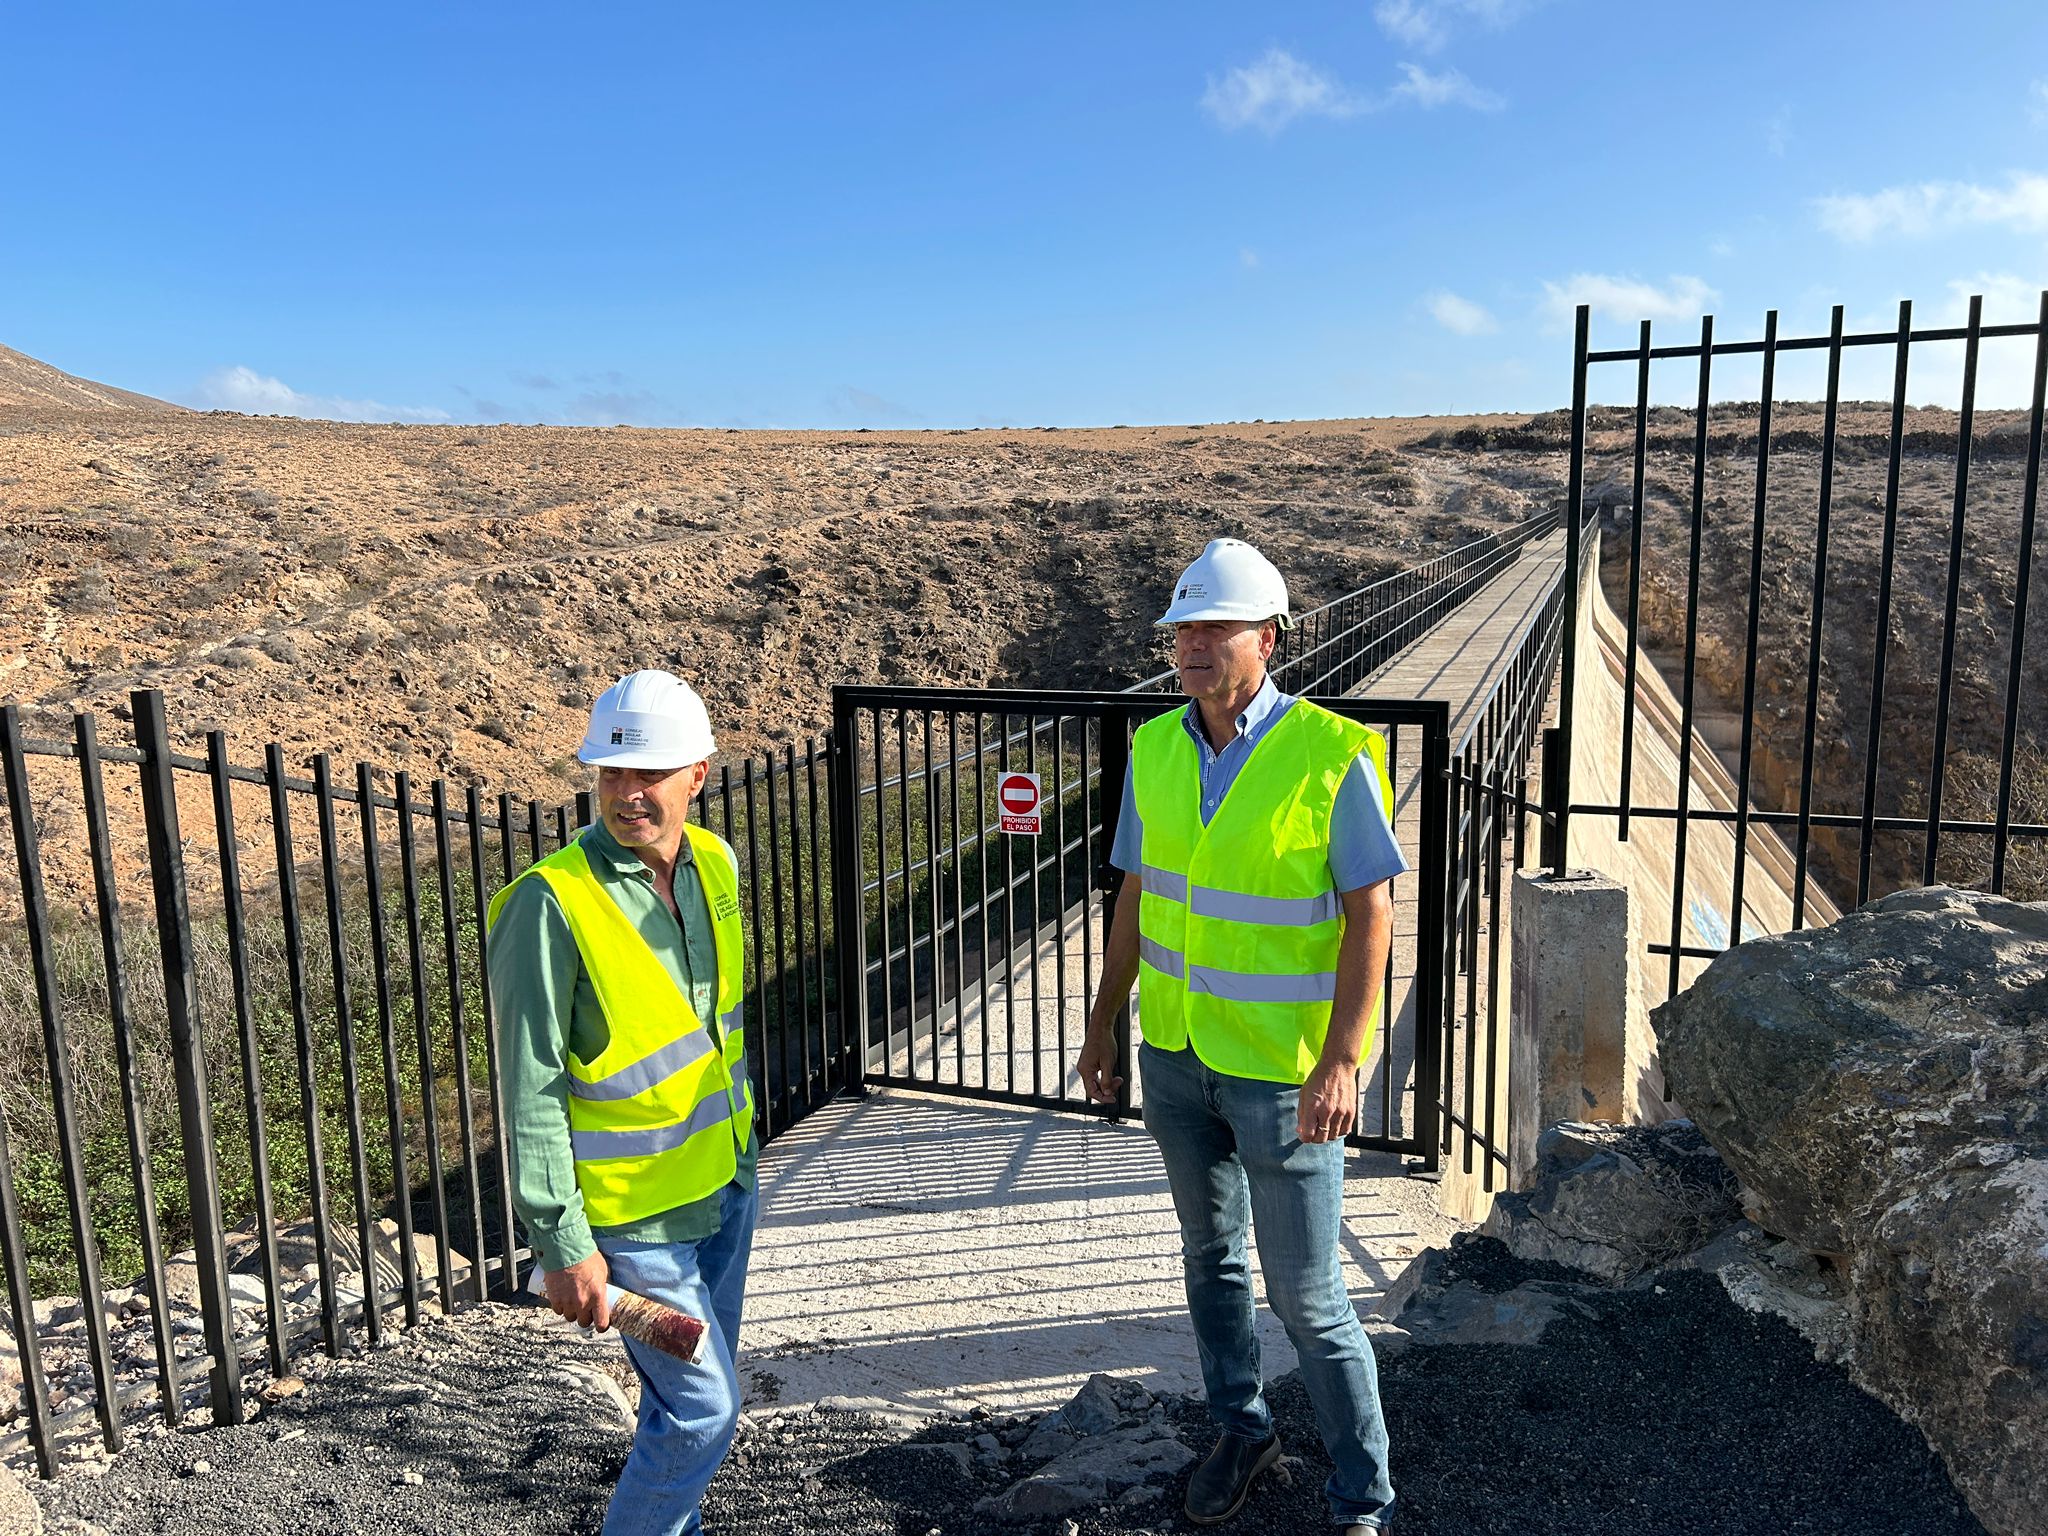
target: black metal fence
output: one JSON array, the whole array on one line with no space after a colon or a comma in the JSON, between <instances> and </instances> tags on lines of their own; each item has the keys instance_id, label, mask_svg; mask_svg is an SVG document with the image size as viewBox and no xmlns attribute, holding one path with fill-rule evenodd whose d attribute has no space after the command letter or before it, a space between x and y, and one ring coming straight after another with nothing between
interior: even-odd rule
<instances>
[{"instance_id":1,"label":"black metal fence","mask_svg":"<svg viewBox=\"0 0 2048 1536\"><path fill-rule=\"evenodd\" d=\"M1443 1151L1457 1154L1461 1173L1478 1176L1485 1191L1508 1185L1510 1173L1505 1120L1510 1056L1505 1034L1509 996L1503 903L1505 882L1527 862L1526 829L1535 805L1528 780L1545 713L1557 676L1565 632L1567 596L1586 563L1567 557L1545 595L1505 647L1508 656L1448 754L1448 811L1444 849L1446 904L1441 934L1443 985L1438 1026L1442 1039L1440 1091Z\"/></svg>"},{"instance_id":2,"label":"black metal fence","mask_svg":"<svg viewBox=\"0 0 2048 1536\"><path fill-rule=\"evenodd\" d=\"M858 999L869 1083L1104 1116L1127 1115L1143 1098L1131 1065L1130 1014L1123 1018L1122 1098L1114 1107L1088 1102L1074 1070L1090 1007L1100 990L1101 957L1121 881L1109 864L1133 729L1176 703L1153 694L843 687L834 689L834 738L859 747L839 759L841 801L855 805L835 875L842 920L842 994ZM1363 1077L1357 1145L1437 1161L1440 1103L1426 1088L1440 1077L1443 945L1417 944L1408 957L1388 957L1389 1027ZM1326 698L1317 701L1386 733L1392 761L1422 764L1404 841L1427 849L1445 847L1446 705L1429 702ZM1005 833L998 785L1011 770L1037 775L1042 799L1038 832ZM1425 859L1412 877L1422 933L1441 932L1448 860Z\"/></svg>"},{"instance_id":3,"label":"black metal fence","mask_svg":"<svg viewBox=\"0 0 2048 1536\"><path fill-rule=\"evenodd\" d=\"M13 1040L0 1085L0 1247L20 1357L26 1433L47 1476L58 1433L91 1416L110 1450L122 1444L124 1410L153 1401L176 1423L200 1377L214 1423L241 1421L244 1359L261 1359L277 1377L314 1335L328 1352L419 1319L422 1305L512 1291L521 1278L500 1102L499 1032L485 980L485 912L492 893L590 820L588 797L558 804L428 786L359 763L344 783L324 753L299 777L272 743L260 768L231 764L225 733L210 732L203 757L174 751L161 695L133 695L134 745L102 744L92 716L75 716L69 742L27 740L17 706L0 709L0 758L19 883L0 897L13 942L0 942L0 1022L42 1038ZM829 738L723 770L696 803L696 815L734 846L742 868L750 982L743 1013L763 1140L777 1135L860 1074L841 1016L824 876L834 818L825 794L835 750ZM61 1322L37 1298L75 1291L75 1314Z\"/></svg>"},{"instance_id":4,"label":"black metal fence","mask_svg":"<svg viewBox=\"0 0 2048 1536\"><path fill-rule=\"evenodd\" d=\"M1759 340L1720 341L1708 316L1695 342L1656 346L1647 320L1633 348L1591 349L1587 308L1577 313L1569 500L1609 519L1606 590L1625 616L1627 670L1616 783L1562 783L1572 761L1573 697L1586 661L1576 654L1578 590L1567 590L1558 816L1611 822L1620 843L1652 837L1670 861L1671 909L1659 914L1667 996L1690 970L1748 934L1799 928L1897 887L1947 881L2037 899L2048 895L2048 725L2039 706L2048 664L2028 639L2048 362L2048 292L2033 323L1988 325L1974 297L1964 325L1914 329L1911 301L1900 303L1895 329L1849 334L1838 305L1827 336L1781 337L1773 310ZM1638 649L1677 677L1675 774L1645 789ZM2029 404L2005 415L1978 411L1980 363L1989 348L2032 342ZM1844 400L1844 361L1862 352L1891 363L1888 401ZM1818 406L1781 399L1780 362L1818 353L1826 378ZM1730 805L1699 805L1694 785L1703 729L1716 733L1706 750L1733 781ZM1653 364L1680 364L1695 402L1689 413L1651 406ZM1593 371L1618 363L1633 368L1632 406L1588 406ZM1714 404L1733 395L1727 359L1758 359L1756 402ZM1957 410L1909 409L1909 390L1928 390L1930 378L1959 386ZM1924 358L1961 346L1960 371L1929 375ZM1559 836L1549 862L1561 870L1569 852Z\"/></svg>"}]
</instances>

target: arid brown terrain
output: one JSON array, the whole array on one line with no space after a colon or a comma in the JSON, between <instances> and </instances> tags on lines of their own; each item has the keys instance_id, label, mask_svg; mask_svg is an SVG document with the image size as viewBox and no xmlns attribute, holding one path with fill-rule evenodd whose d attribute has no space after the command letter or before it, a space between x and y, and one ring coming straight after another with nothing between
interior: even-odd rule
<instances>
[{"instance_id":1,"label":"arid brown terrain","mask_svg":"<svg viewBox=\"0 0 2048 1536\"><path fill-rule=\"evenodd\" d=\"M1544 453L1509 475L1460 455L1408 452L1431 422L1330 422L1138 429L827 434L570 428L369 426L145 409L119 401L92 412L57 407L0 374L0 696L23 704L34 735L62 735L73 708L118 712L133 687L162 687L182 740L225 726L245 761L275 738L296 762L313 750L548 794L581 783L570 756L593 691L635 664L676 666L704 691L728 755L822 729L835 681L1121 687L1155 665L1152 623L1179 568L1217 534L1252 537L1289 572L1301 608L1526 516L1557 495L1562 461Z\"/></svg>"},{"instance_id":2,"label":"arid brown terrain","mask_svg":"<svg viewBox=\"0 0 2048 1536\"><path fill-rule=\"evenodd\" d=\"M295 764L313 752L554 797L582 786L572 752L591 693L632 665L670 664L699 683L731 758L822 729L834 681L1120 687L1157 665L1153 620L1170 577L1213 535L1252 537L1288 571L1302 608L1563 501L1568 427L1563 415L1060 430L870 433L365 425L188 412L65 376L17 353L0 353L0 697L21 703L31 736L62 737L74 708L122 717L130 688L162 687L181 743L221 726L249 763L275 738ZM2026 424L1980 414L1959 598L1945 814L1991 817L2002 727ZM1918 409L1908 417L1879 809L1921 814L1935 722L1955 459L1953 413ZM1885 466L1883 407L1847 407L1840 427L1813 808L1853 813L1861 800ZM1819 454L1818 408L1781 404L1777 413L1758 655L1755 795L1761 804L1797 809ZM1716 408L1708 462L1699 650L1702 726L1733 763L1743 680L1755 431L1754 406ZM1689 411L1654 412L1645 500L1644 639L1679 684L1693 428ZM1594 418L1586 487L1610 527L1605 574L1616 608L1627 606L1631 414L1602 410ZM2015 819L2048 818L2041 778L2044 590L2036 583ZM1855 850L1831 833L1819 839L1820 869L1838 895L1853 897ZM1897 833L1879 850L1880 889L1917 877L1919 842ZM1983 839L1950 839L1945 877L1982 878ZM2040 857L2024 850L2025 882L2039 883Z\"/></svg>"}]
</instances>

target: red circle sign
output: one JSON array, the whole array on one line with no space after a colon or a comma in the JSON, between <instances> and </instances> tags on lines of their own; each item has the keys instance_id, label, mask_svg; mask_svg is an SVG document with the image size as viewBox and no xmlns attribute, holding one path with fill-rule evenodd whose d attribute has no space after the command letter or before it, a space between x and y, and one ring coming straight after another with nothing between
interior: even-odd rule
<instances>
[{"instance_id":1,"label":"red circle sign","mask_svg":"<svg viewBox=\"0 0 2048 1536\"><path fill-rule=\"evenodd\" d=\"M999 801L1003 810L1014 815L1026 815L1035 810L1040 798L1038 788L1030 777L1013 774L1001 778L998 788Z\"/></svg>"}]
</instances>

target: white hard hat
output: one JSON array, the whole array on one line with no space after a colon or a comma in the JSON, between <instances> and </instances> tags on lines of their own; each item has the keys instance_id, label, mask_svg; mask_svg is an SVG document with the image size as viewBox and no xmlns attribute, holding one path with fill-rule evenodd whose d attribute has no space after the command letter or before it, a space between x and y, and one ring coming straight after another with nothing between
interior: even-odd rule
<instances>
[{"instance_id":1,"label":"white hard hat","mask_svg":"<svg viewBox=\"0 0 2048 1536\"><path fill-rule=\"evenodd\" d=\"M583 764L650 769L675 769L703 761L714 752L715 742L704 703L690 685L670 672L650 669L632 672L605 690L593 707L586 736L577 754Z\"/></svg>"},{"instance_id":2,"label":"white hard hat","mask_svg":"<svg viewBox=\"0 0 2048 1536\"><path fill-rule=\"evenodd\" d=\"M1170 608L1157 622L1162 628L1193 620L1230 620L1259 621L1275 617L1282 629L1292 628L1286 584L1276 567L1251 545L1239 539L1224 538L1211 541L1199 557L1180 574Z\"/></svg>"}]
</instances>

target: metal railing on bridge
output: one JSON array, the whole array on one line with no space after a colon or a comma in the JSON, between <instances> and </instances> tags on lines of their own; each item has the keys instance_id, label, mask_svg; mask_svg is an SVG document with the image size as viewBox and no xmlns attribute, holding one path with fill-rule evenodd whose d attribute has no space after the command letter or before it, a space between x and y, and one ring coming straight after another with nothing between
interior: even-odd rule
<instances>
[{"instance_id":1,"label":"metal railing on bridge","mask_svg":"<svg viewBox=\"0 0 2048 1536\"><path fill-rule=\"evenodd\" d=\"M1713 316L1703 318L1696 342L1655 345L1646 319L1632 348L1592 349L1588 308L1577 311L1568 501L1581 509L1602 469L1627 528L1626 558L1610 547L1607 574L1625 589L1626 666L1616 781L1571 783L1580 593L1568 589L1552 869L1564 869L1573 822L1608 828L1621 846L1650 839L1669 866L1670 908L1656 915L1667 997L1695 970L1744 936L1806 927L1819 909L1847 910L1891 889L1945 880L2039 899L2048 893L2048 741L2039 707L2044 662L2027 651L2048 372L2048 292L2034 322L1986 325L1981 296L1970 299L1965 323L1916 329L1906 300L1892 329L1850 333L1837 305L1826 336L1783 337L1770 310L1760 340L1718 341ZM1651 651L1677 676L1674 784L1645 780L1641 655ZM2026 405L2000 419L1979 411L1980 361L1987 348L2032 341ZM1819 421L1780 422L1779 360L1816 353L1826 369ZM1956 411L1908 413L1909 388L1931 388L1913 354L1958 347ZM1866 351L1891 363L1889 399L1865 404L1842 399L1844 361ZM1682 435L1661 430L1676 410L1652 407L1652 364L1681 363L1693 404ZM1617 363L1633 367L1633 404L1598 410L1587 403L1592 372ZM1715 365L1738 356L1759 360L1757 397L1746 403ZM1711 764L1732 779L1731 805L1699 804L1696 772ZM1710 711L1732 721L1732 737L1702 751L1699 732ZM1703 662L1733 656L1740 676L1705 677ZM1658 596L1658 623L1645 617L1645 593Z\"/></svg>"}]
</instances>

